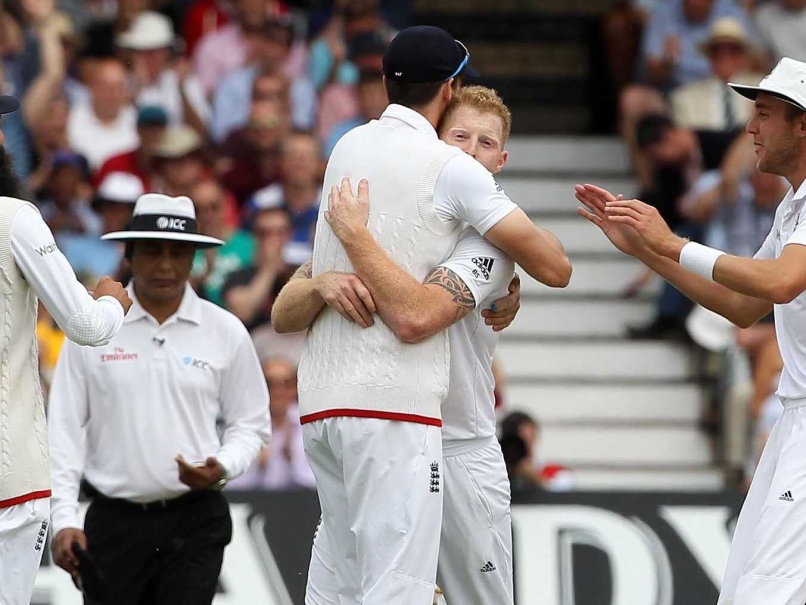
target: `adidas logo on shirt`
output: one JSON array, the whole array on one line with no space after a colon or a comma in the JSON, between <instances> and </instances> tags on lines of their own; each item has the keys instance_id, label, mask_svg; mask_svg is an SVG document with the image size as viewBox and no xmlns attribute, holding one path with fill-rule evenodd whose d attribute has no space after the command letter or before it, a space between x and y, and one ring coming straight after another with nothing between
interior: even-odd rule
<instances>
[{"instance_id":1,"label":"adidas logo on shirt","mask_svg":"<svg viewBox=\"0 0 806 605\"><path fill-rule=\"evenodd\" d=\"M491 561L488 561L480 570L482 573L496 571L497 568L495 566Z\"/></svg>"},{"instance_id":2,"label":"adidas logo on shirt","mask_svg":"<svg viewBox=\"0 0 806 605\"><path fill-rule=\"evenodd\" d=\"M784 501L790 502L794 502L794 498L791 492L792 491L787 491L779 497L779 500Z\"/></svg>"},{"instance_id":3,"label":"adidas logo on shirt","mask_svg":"<svg viewBox=\"0 0 806 605\"><path fill-rule=\"evenodd\" d=\"M476 257L471 260L481 271L483 275L485 280L489 280L490 274L492 270L494 263L494 259L487 257Z\"/></svg>"}]
</instances>

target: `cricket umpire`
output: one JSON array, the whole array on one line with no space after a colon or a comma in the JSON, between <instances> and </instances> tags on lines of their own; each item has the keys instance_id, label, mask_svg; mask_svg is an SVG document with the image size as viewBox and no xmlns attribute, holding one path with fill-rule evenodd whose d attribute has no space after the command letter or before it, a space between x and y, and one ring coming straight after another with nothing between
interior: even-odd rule
<instances>
[{"instance_id":1,"label":"cricket umpire","mask_svg":"<svg viewBox=\"0 0 806 605\"><path fill-rule=\"evenodd\" d=\"M10 155L3 147L4 137L0 129L0 465L0 602L4 605L29 605L48 527L50 483L45 413L38 371L36 330L37 298L41 300L69 339L83 345L94 346L106 344L120 328L131 302L122 285L107 278L102 278L92 295L81 285L67 260L55 243L53 235L34 205L26 201L22 185L14 172ZM19 102L11 96L0 96L0 116L19 110Z\"/></svg>"},{"instance_id":2,"label":"cricket umpire","mask_svg":"<svg viewBox=\"0 0 806 605\"><path fill-rule=\"evenodd\" d=\"M225 548L231 538L232 528L228 505L221 491L226 481L246 471L270 437L268 392L256 351L244 325L231 313L198 297L188 283L195 251L224 242L198 233L191 199L149 193L138 198L129 230L107 234L103 238L126 242L126 257L134 277L127 288L134 304L119 334L103 349L87 349L67 344L57 365L50 397L53 492L53 560L83 583L86 604L147 605L209 605L214 597ZM82 473L91 503L82 526L77 507ZM216 418L223 417L223 433L219 435ZM82 550L93 564L91 570Z\"/></svg>"}]
</instances>

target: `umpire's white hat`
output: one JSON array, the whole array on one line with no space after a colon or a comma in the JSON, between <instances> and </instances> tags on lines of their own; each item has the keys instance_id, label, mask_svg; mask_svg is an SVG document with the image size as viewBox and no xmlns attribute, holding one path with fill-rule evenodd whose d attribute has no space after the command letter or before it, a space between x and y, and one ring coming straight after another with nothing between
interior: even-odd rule
<instances>
[{"instance_id":1,"label":"umpire's white hat","mask_svg":"<svg viewBox=\"0 0 806 605\"><path fill-rule=\"evenodd\" d=\"M758 86L749 86L740 84L730 83L728 85L741 95L754 101L760 92L772 95L806 111L806 63L789 58L783 57L769 75L762 80Z\"/></svg>"},{"instance_id":2,"label":"umpire's white hat","mask_svg":"<svg viewBox=\"0 0 806 605\"><path fill-rule=\"evenodd\" d=\"M194 204L190 198L185 196L173 197L161 194L151 193L140 196L136 203L128 230L108 233L102 236L104 240L127 241L148 239L191 242L201 249L225 244L222 240L198 233Z\"/></svg>"}]
</instances>

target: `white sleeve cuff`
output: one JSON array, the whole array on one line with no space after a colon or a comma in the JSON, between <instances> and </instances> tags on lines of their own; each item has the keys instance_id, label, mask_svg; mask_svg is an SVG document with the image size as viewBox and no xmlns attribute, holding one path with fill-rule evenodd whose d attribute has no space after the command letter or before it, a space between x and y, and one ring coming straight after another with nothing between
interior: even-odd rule
<instances>
[{"instance_id":1,"label":"white sleeve cuff","mask_svg":"<svg viewBox=\"0 0 806 605\"><path fill-rule=\"evenodd\" d=\"M51 536L55 537L61 530L69 528L82 529L82 525L79 521L78 509L78 503L74 504L62 504L51 509Z\"/></svg>"}]
</instances>

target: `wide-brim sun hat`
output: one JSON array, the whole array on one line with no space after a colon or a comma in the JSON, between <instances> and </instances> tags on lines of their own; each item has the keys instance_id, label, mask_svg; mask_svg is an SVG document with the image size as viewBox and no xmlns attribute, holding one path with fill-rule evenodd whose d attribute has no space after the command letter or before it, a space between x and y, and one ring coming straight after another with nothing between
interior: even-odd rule
<instances>
[{"instance_id":1,"label":"wide-brim sun hat","mask_svg":"<svg viewBox=\"0 0 806 605\"><path fill-rule=\"evenodd\" d=\"M740 20L733 17L724 17L716 20L710 30L708 37L698 44L698 48L702 54L708 54L712 47L720 43L724 43L735 44L744 48L746 52L753 50L753 44Z\"/></svg>"},{"instance_id":2,"label":"wide-brim sun hat","mask_svg":"<svg viewBox=\"0 0 806 605\"><path fill-rule=\"evenodd\" d=\"M759 93L765 93L780 99L793 105L806 112L806 63L789 58L784 56L778 63L772 71L757 86L753 86L734 83L728 83L738 94L755 101Z\"/></svg>"},{"instance_id":3,"label":"wide-brim sun hat","mask_svg":"<svg viewBox=\"0 0 806 605\"><path fill-rule=\"evenodd\" d=\"M163 194L149 193L139 197L135 205L131 222L127 230L108 233L102 236L101 239L115 241L156 240L178 241L191 243L200 248L208 248L222 245L226 242L219 239L200 234L198 230L194 205L188 196L171 197Z\"/></svg>"},{"instance_id":4,"label":"wide-brim sun hat","mask_svg":"<svg viewBox=\"0 0 806 605\"><path fill-rule=\"evenodd\" d=\"M137 16L132 23L129 29L119 35L116 40L117 46L128 50L143 51L174 47L176 38L170 19L162 14L150 11L146 11Z\"/></svg>"}]
</instances>

